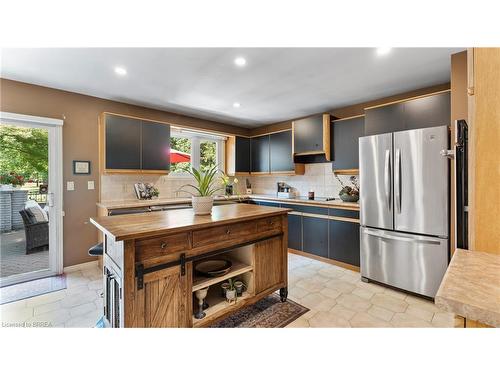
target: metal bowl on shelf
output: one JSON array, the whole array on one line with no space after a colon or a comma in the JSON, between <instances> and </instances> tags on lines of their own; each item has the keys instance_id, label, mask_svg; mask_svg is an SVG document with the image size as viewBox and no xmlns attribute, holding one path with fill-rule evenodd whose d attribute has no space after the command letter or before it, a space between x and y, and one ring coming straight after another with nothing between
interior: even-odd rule
<instances>
[{"instance_id":1,"label":"metal bowl on shelf","mask_svg":"<svg viewBox=\"0 0 500 375\"><path fill-rule=\"evenodd\" d=\"M224 259L210 259L202 261L195 264L195 271L199 274L206 277L217 277L222 276L226 274L230 271L232 266L232 262L228 260Z\"/></svg>"}]
</instances>

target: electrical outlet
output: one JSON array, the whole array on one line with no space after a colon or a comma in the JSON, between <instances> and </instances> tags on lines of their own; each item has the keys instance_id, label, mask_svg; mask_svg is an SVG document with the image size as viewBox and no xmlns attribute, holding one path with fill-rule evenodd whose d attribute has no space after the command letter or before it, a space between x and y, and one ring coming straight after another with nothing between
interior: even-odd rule
<instances>
[{"instance_id":1,"label":"electrical outlet","mask_svg":"<svg viewBox=\"0 0 500 375\"><path fill-rule=\"evenodd\" d=\"M92 181L88 181L88 190L93 190L95 189L95 185L93 179Z\"/></svg>"},{"instance_id":2,"label":"electrical outlet","mask_svg":"<svg viewBox=\"0 0 500 375\"><path fill-rule=\"evenodd\" d=\"M74 191L75 189L74 181L67 181L67 190L70 191Z\"/></svg>"}]
</instances>

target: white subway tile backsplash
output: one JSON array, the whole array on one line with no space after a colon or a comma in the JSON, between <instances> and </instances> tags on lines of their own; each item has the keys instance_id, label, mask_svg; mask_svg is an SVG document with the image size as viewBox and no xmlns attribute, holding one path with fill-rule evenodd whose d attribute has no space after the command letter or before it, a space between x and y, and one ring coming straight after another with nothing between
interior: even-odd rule
<instances>
[{"instance_id":1,"label":"white subway tile backsplash","mask_svg":"<svg viewBox=\"0 0 500 375\"><path fill-rule=\"evenodd\" d=\"M277 182L282 181L293 187L299 196L307 196L310 189L314 191L317 197L338 197L338 193L343 188L332 172L331 163L317 163L315 164L306 164L305 169L305 174L297 176L284 176L280 177L272 176L252 176L248 178L252 184L252 189L255 194L275 194L277 190ZM339 175L339 177L344 184L351 185L349 180L351 176L347 175Z\"/></svg>"},{"instance_id":2,"label":"white subway tile backsplash","mask_svg":"<svg viewBox=\"0 0 500 375\"><path fill-rule=\"evenodd\" d=\"M305 165L305 174L297 176L260 176L238 177L239 182L236 186L240 194L245 194L246 190L246 185L245 180L248 179L252 185L253 194L276 194L277 188L277 182L283 181L292 186L297 195L302 196L306 196L311 188L317 197L337 197L342 186L332 173L331 163L318 163ZM187 197L191 196L184 192L178 192L182 185L194 182L191 178L168 176L134 175L103 175L101 179L101 200L105 201L135 199L134 183L139 182L148 182L153 184L159 189L161 198ZM339 175L340 180L347 185L351 185L349 180L351 176L345 175ZM224 193L221 189L220 194Z\"/></svg>"}]
</instances>

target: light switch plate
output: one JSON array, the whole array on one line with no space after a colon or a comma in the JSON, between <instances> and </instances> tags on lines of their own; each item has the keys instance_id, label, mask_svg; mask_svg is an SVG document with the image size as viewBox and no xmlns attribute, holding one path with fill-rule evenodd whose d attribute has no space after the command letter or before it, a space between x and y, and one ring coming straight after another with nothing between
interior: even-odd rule
<instances>
[{"instance_id":1,"label":"light switch plate","mask_svg":"<svg viewBox=\"0 0 500 375\"><path fill-rule=\"evenodd\" d=\"M75 189L74 181L67 181L67 190L70 191L74 191Z\"/></svg>"},{"instance_id":2,"label":"light switch plate","mask_svg":"<svg viewBox=\"0 0 500 375\"><path fill-rule=\"evenodd\" d=\"M93 190L95 189L95 185L93 180L89 181L88 182L88 190Z\"/></svg>"}]
</instances>

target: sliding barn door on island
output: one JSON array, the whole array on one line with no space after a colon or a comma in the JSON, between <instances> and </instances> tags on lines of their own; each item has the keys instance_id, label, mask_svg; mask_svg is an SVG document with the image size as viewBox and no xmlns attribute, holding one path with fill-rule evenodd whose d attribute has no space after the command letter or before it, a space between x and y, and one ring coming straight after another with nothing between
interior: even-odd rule
<instances>
[{"instance_id":1,"label":"sliding barn door on island","mask_svg":"<svg viewBox=\"0 0 500 375\"><path fill-rule=\"evenodd\" d=\"M158 328L179 327L188 327L192 326L191 283L191 262L186 265L186 273L182 275L180 266L172 267L144 275L144 284L142 289L138 289L136 284L135 298L132 306L134 327Z\"/></svg>"}]
</instances>

